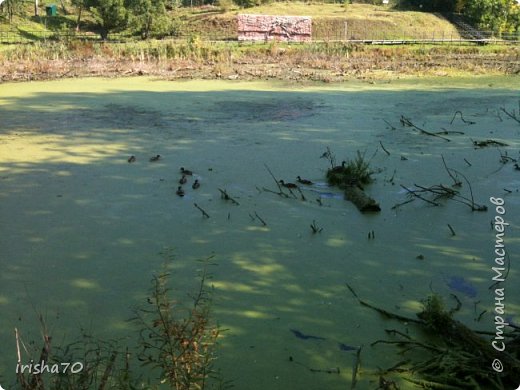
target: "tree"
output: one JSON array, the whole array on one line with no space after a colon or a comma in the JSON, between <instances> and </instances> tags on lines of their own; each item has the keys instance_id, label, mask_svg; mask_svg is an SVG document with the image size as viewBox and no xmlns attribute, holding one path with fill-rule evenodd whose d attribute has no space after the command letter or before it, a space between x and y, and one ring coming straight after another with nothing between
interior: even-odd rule
<instances>
[{"instance_id":1,"label":"tree","mask_svg":"<svg viewBox=\"0 0 520 390\"><path fill-rule=\"evenodd\" d=\"M71 0L72 5L76 7L77 11L76 28L78 32L80 28L81 19L83 10L89 9L93 2L92 0Z\"/></svg>"},{"instance_id":2,"label":"tree","mask_svg":"<svg viewBox=\"0 0 520 390\"><path fill-rule=\"evenodd\" d=\"M508 31L513 31L518 30L519 27L517 17L518 12L518 7L516 4L516 0L466 0L463 11L464 15L467 17L481 29L490 30L497 33Z\"/></svg>"},{"instance_id":3,"label":"tree","mask_svg":"<svg viewBox=\"0 0 520 390\"><path fill-rule=\"evenodd\" d=\"M418 9L422 11L433 12L452 12L456 9L457 1L455 0L399 0L399 6L405 8L409 8Z\"/></svg>"},{"instance_id":4,"label":"tree","mask_svg":"<svg viewBox=\"0 0 520 390\"><path fill-rule=\"evenodd\" d=\"M4 4L6 11L7 11L9 23L12 23L15 13L21 12L23 11L22 2L18 0L5 0L5 2L0 2L0 4Z\"/></svg>"},{"instance_id":5,"label":"tree","mask_svg":"<svg viewBox=\"0 0 520 390\"><path fill-rule=\"evenodd\" d=\"M121 31L127 24L128 17L128 13L123 0L95 0L95 2L91 8L91 10L96 20L100 26L100 32L102 39L107 40L109 32Z\"/></svg>"},{"instance_id":6,"label":"tree","mask_svg":"<svg viewBox=\"0 0 520 390\"><path fill-rule=\"evenodd\" d=\"M132 27L140 33L143 39L147 39L152 35L159 36L166 35L171 32L172 24L166 12L164 0L131 0L130 6L132 11L131 22Z\"/></svg>"}]
</instances>

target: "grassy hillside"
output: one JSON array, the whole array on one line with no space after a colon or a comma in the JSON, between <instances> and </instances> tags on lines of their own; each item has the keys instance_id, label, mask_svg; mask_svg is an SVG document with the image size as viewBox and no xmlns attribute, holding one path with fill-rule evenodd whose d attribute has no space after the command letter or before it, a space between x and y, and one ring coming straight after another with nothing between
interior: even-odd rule
<instances>
[{"instance_id":1,"label":"grassy hillside","mask_svg":"<svg viewBox=\"0 0 520 390\"><path fill-rule=\"evenodd\" d=\"M452 37L458 39L459 35L455 27L448 21L441 16L424 12L400 11L386 7L363 4L352 4L345 7L339 4L315 4L299 2L283 2L217 14L200 14L195 17L188 17L187 30L194 32L198 32L202 35L208 36L232 38L236 36L236 15L240 13L276 15L297 15L313 17L313 38L318 39L329 40L344 39L346 33L348 38L360 39L365 38L416 38L431 37L433 32L438 36Z\"/></svg>"},{"instance_id":2,"label":"grassy hillside","mask_svg":"<svg viewBox=\"0 0 520 390\"><path fill-rule=\"evenodd\" d=\"M236 39L237 34L236 15L240 13L278 15L301 15L313 17L313 38L321 40L334 40L348 38L356 39L409 38L431 38L434 31L439 36L458 38L459 36L454 26L442 17L429 13L394 10L388 7L363 4L351 4L345 7L339 4L317 4L298 2L283 2L244 9L235 9L225 12L216 7L194 8L180 8L170 12L170 16L179 20L181 24L179 31L182 36L198 35L202 38L215 39ZM56 17L16 17L11 25L4 19L0 19L0 31L11 31L29 36L32 31L58 30L63 31L75 29L76 11L73 6L67 6L67 14L60 8ZM88 12L84 12L82 18L85 22L82 26L83 32L95 29ZM31 9L27 8L26 15L31 15ZM43 7L40 14L45 15Z\"/></svg>"}]
</instances>

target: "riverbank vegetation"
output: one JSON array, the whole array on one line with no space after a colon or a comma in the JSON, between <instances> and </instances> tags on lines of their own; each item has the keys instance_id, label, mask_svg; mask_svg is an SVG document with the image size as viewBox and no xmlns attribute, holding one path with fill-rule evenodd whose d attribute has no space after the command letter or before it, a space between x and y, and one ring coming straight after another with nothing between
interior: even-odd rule
<instances>
[{"instance_id":1,"label":"riverbank vegetation","mask_svg":"<svg viewBox=\"0 0 520 390\"><path fill-rule=\"evenodd\" d=\"M135 75L147 75L170 79L202 78L211 79L237 79L246 80L259 79L310 80L328 82L340 81L354 78L372 81L412 76L436 76L494 74L516 74L520 72L520 48L513 46L480 46L472 45L450 46L436 45L398 46L357 45L342 43L283 44L279 43L252 44L206 42L196 38L180 41L154 41L113 44L80 41L39 43L32 45L9 46L0 51L0 81L19 81L94 76L121 77Z\"/></svg>"},{"instance_id":2,"label":"riverbank vegetation","mask_svg":"<svg viewBox=\"0 0 520 390\"><path fill-rule=\"evenodd\" d=\"M165 388L179 390L228 389L231 384L224 381L214 366L217 355L217 340L220 335L220 329L211 316L212 290L208 283L211 278L208 268L213 264L209 258L204 260L198 276L198 286L190 297L191 303L186 303L184 299L174 298L172 293L170 265L166 264L161 272L153 276L146 303L135 309L135 317L131 319L135 326L135 337L124 345L117 340L102 340L82 328L80 340L64 345L55 345L56 334L51 334L43 315L39 315L43 346L38 341L26 339L23 329L15 328L15 337L17 356L16 380L18 388L25 390L62 389L147 389ZM150 375L141 376L139 366L147 367ZM173 257L169 248L163 256L170 262Z\"/></svg>"},{"instance_id":3,"label":"riverbank vegetation","mask_svg":"<svg viewBox=\"0 0 520 390\"><path fill-rule=\"evenodd\" d=\"M358 2L316 4L299 2L272 3L261 1L249 3L227 0L206 4L199 0L163 0L153 3L147 0L62 0L55 14L45 15L50 3L35 4L18 0L5 0L0 7L0 38L7 43L28 43L24 45L0 45L0 80L5 81L51 79L64 77L148 75L170 78L218 78L245 79L274 78L288 80L340 81L351 78L374 79L424 75L478 74L483 73L514 74L519 72L518 47L461 45L463 37L456 26L439 13L420 12L422 8L411 0L385 6ZM237 42L236 15L241 12L278 15L308 15L313 17L313 43L293 45L278 43L245 44ZM343 42L346 38L357 40L416 40L420 42L450 41L451 45L382 46L374 45L366 46ZM518 29L518 7L504 0L504 21L480 26L515 33ZM458 9L449 9L441 2L432 2L432 11L461 11L471 6L474 0L458 1Z\"/></svg>"}]
</instances>

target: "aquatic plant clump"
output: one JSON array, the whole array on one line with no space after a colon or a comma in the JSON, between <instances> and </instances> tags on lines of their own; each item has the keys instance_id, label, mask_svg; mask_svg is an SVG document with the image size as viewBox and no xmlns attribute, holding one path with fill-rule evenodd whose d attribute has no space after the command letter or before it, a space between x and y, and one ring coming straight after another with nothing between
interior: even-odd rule
<instances>
[{"instance_id":1,"label":"aquatic plant clump","mask_svg":"<svg viewBox=\"0 0 520 390\"><path fill-rule=\"evenodd\" d=\"M370 162L365 158L365 154L358 151L355 159L346 161L343 161L341 165L330 168L327 172L327 180L330 185L336 185L341 188L345 188L349 186L360 184L369 184L373 180L371 176L374 172L370 169Z\"/></svg>"},{"instance_id":2,"label":"aquatic plant clump","mask_svg":"<svg viewBox=\"0 0 520 390\"><path fill-rule=\"evenodd\" d=\"M370 162L365 158L365 154L358 151L355 159L347 161L343 161L341 165L335 167L335 157L327 147L327 151L321 156L328 159L331 164L331 168L327 170L326 178L330 186L337 186L345 191L345 198L355 204L358 209L362 212L378 212L381 210L379 204L365 193L362 186L371 183L373 180L371 176L374 172L370 169Z\"/></svg>"},{"instance_id":3,"label":"aquatic plant clump","mask_svg":"<svg viewBox=\"0 0 520 390\"><path fill-rule=\"evenodd\" d=\"M426 357L409 361L409 368L400 367L399 371L402 379L427 388L460 389L497 389L512 388L520 372L520 362L518 358L518 335L514 333L504 334L507 340L508 352L502 354L502 359L508 368L508 372L494 372L490 364L496 357L496 352L491 346L491 342L452 317L461 308L461 302L454 296L457 301L457 306L451 310L447 310L441 297L434 293L423 302L424 308L417 316L420 320L418 324L431 335L440 336L442 341L434 344L419 341L397 331L394 332L406 339L393 342L403 349L403 353L413 350L422 350L422 354L427 352ZM394 370L390 369L387 373Z\"/></svg>"},{"instance_id":4,"label":"aquatic plant clump","mask_svg":"<svg viewBox=\"0 0 520 390\"><path fill-rule=\"evenodd\" d=\"M461 389L488 389L499 390L516 387L520 372L520 349L518 343L518 329L514 326L514 332L503 333L508 350L501 353L502 364L509 369L497 373L491 365L496 357L496 352L487 338L480 335L490 333L474 331L452 317L462 306L461 301L452 294L457 303L455 308L447 310L441 297L436 294L430 295L423 303L423 310L417 314L418 319L406 317L375 306L361 299L348 283L347 287L360 304L378 312L385 317L399 321L407 326L411 324L420 328L433 342L419 340L404 332L394 329L385 329L388 334L395 336L394 340L376 340L371 346L380 344L395 345L401 350L400 355L405 355L407 359L401 361L390 368L379 371L381 389L395 389L395 382L386 378L387 375L394 375L421 388L454 390Z\"/></svg>"}]
</instances>

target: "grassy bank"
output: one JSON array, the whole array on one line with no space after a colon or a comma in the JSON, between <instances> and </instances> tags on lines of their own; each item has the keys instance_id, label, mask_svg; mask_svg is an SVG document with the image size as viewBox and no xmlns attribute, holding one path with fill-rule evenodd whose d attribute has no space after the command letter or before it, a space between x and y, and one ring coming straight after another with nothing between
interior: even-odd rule
<instances>
[{"instance_id":1,"label":"grassy bank","mask_svg":"<svg viewBox=\"0 0 520 390\"><path fill-rule=\"evenodd\" d=\"M318 43L294 45L275 43L262 44L210 43L193 38L185 41L156 41L110 44L76 41L68 43L40 43L33 45L10 46L0 52L0 79L5 81L87 76L118 76L146 74L169 78L220 78L243 79L274 78L288 80L306 80L339 81L351 78L374 79L424 75L497 74L516 74L520 72L520 48L503 46L449 46L445 45L395 46L356 45L341 43Z\"/></svg>"},{"instance_id":2,"label":"grassy bank","mask_svg":"<svg viewBox=\"0 0 520 390\"><path fill-rule=\"evenodd\" d=\"M441 16L429 13L395 10L388 7L365 4L352 4L345 6L338 4L318 4L298 2L277 2L257 7L242 9L235 7L228 9L210 6L202 8L174 8L168 12L168 18L178 20L179 29L175 33L181 36L197 35L205 39L221 40L237 39L237 27L236 16L240 13L278 15L298 15L311 16L313 20L313 39L318 40L327 40L348 38L405 39L431 37L433 33L440 37L458 39L459 35L455 27ZM77 10L73 5L68 5L66 14L61 7L57 16L51 17L44 16L46 11L42 8L38 17L30 16L15 16L13 23L9 24L5 19L0 19L0 32L9 31L13 39L36 39L49 36L50 32L74 32L76 26ZM96 28L94 20L87 10L82 13L81 33L93 33ZM112 34L114 36L129 38L133 32L128 28L119 34ZM24 12L25 15L31 15L32 10L28 5Z\"/></svg>"},{"instance_id":3,"label":"grassy bank","mask_svg":"<svg viewBox=\"0 0 520 390\"><path fill-rule=\"evenodd\" d=\"M240 13L275 15L294 15L311 16L313 20L313 39L321 40L343 39L346 35L350 38L371 38L402 39L420 38L427 36L431 37L434 32L439 36L443 35L448 38L459 39L459 33L455 27L441 16L424 12L400 11L387 7L364 4L352 4L345 6L338 4L317 4L298 2L279 2L240 10L236 9L225 12L206 12L195 14L187 14L183 16L184 24L183 29L185 33L196 33L203 37L218 39L235 39L237 34L236 15Z\"/></svg>"}]
</instances>

